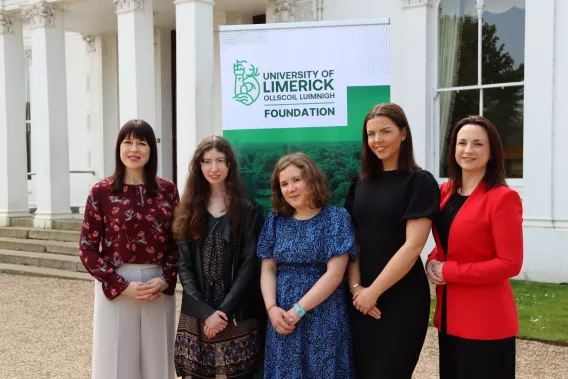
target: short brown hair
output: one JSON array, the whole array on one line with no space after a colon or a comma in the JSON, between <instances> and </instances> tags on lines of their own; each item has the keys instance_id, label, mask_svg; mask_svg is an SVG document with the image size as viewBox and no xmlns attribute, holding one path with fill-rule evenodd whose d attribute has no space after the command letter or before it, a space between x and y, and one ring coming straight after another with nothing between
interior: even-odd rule
<instances>
[{"instance_id":1,"label":"short brown hair","mask_svg":"<svg viewBox=\"0 0 568 379\"><path fill-rule=\"evenodd\" d=\"M449 179L451 183L452 192L457 191L462 185L462 170L455 158L458 132L466 125L474 125L479 126L486 130L488 135L490 151L490 158L487 164L486 172L483 179L486 185L486 191L497 186L507 186L506 179L506 173L504 161L504 155L502 143L496 127L486 118L482 116L469 116L459 121L456 125L452 133L448 157Z\"/></svg>"},{"instance_id":2,"label":"short brown hair","mask_svg":"<svg viewBox=\"0 0 568 379\"><path fill-rule=\"evenodd\" d=\"M377 117L381 116L389 118L397 127L401 132L406 129L406 137L400 148L399 154L397 171L406 173L411 172L419 168L414 159L412 135L406 115L402 108L396 104L392 103L383 103L374 106L365 117L362 132L363 137L361 163L361 178L374 178L380 172L384 170L382 162L373 152L368 144L368 137L366 128L369 121Z\"/></svg>"},{"instance_id":3,"label":"short brown hair","mask_svg":"<svg viewBox=\"0 0 568 379\"><path fill-rule=\"evenodd\" d=\"M308 196L311 208L320 208L327 204L331 196L329 191L327 178L323 172L308 155L301 153L293 153L280 158L276 164L271 179L271 186L272 192L271 201L274 212L281 213L292 217L295 209L285 201L280 187L279 176L283 170L292 165L296 166L301 170L302 178L306 180L308 184Z\"/></svg>"}]
</instances>

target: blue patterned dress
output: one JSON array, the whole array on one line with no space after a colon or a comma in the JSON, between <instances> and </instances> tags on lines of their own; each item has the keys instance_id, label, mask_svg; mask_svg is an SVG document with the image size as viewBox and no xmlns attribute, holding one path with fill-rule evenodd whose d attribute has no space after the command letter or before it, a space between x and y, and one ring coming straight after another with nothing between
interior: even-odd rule
<instances>
[{"instance_id":1,"label":"blue patterned dress","mask_svg":"<svg viewBox=\"0 0 568 379\"><path fill-rule=\"evenodd\" d=\"M297 220L291 217L270 213L267 218L258 242L257 255L261 258L273 258L277 263L277 305L287 311L308 292L326 271L326 266L330 258L348 253L352 262L355 258L356 248L353 224L347 210L327 204L317 215L307 220ZM342 283L326 300L309 312L301 319L292 333L288 335L280 335L268 321L267 326L266 349L264 371L266 379L349 379L354 378L351 341L345 296L345 288Z\"/></svg>"}]
</instances>

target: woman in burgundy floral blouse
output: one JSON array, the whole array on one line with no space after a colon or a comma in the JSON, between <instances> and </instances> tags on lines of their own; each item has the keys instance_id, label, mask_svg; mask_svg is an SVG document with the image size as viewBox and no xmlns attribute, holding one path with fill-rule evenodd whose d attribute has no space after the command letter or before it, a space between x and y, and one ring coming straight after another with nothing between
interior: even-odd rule
<instances>
[{"instance_id":1,"label":"woman in burgundy floral blouse","mask_svg":"<svg viewBox=\"0 0 568 379\"><path fill-rule=\"evenodd\" d=\"M157 147L155 135L150 125L143 120L131 120L122 127L116 143L116 169L114 175L99 182L93 187L87 200L80 245L80 257L87 270L95 279L95 298L92 373L92 379L175 379L173 353L175 329L175 290L178 267L177 262L177 246L171 231L174 210L179 200L177 189L173 183L157 176Z\"/></svg>"},{"instance_id":2,"label":"woman in burgundy floral blouse","mask_svg":"<svg viewBox=\"0 0 568 379\"><path fill-rule=\"evenodd\" d=\"M180 241L179 267L183 293L182 307L175 345L175 364L178 376L185 378L251 378L258 364L262 343L261 327L257 315L262 308L256 252L257 231L262 227L262 215L252 203L246 199L238 174L235 155L227 140L220 136L206 137L197 148L190 164L188 178L173 228Z\"/></svg>"}]
</instances>

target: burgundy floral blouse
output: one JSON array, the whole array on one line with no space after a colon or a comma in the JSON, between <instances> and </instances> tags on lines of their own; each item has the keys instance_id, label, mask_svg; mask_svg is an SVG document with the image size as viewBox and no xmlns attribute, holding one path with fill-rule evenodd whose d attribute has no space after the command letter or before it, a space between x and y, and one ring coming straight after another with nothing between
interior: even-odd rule
<instances>
[{"instance_id":1,"label":"burgundy floral blouse","mask_svg":"<svg viewBox=\"0 0 568 379\"><path fill-rule=\"evenodd\" d=\"M115 271L122 263L139 264L157 264L163 266L162 278L170 285L163 293L167 295L173 295L176 286L178 267L178 249L171 230L174 209L179 201L178 191L174 183L161 178L156 178L161 189L153 196L148 195L143 185L125 185L121 193L112 193L111 188L112 178L106 178L95 185L91 190L86 205L84 221L82 227L80 247L80 258L85 267L91 275L102 283L103 290L108 300L114 299L126 289L129 283Z\"/></svg>"}]
</instances>

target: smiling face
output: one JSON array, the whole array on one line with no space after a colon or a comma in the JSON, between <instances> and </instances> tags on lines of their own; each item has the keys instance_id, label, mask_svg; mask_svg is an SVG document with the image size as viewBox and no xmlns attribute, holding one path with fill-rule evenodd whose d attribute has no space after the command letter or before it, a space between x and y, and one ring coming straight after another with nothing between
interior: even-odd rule
<instances>
[{"instance_id":1,"label":"smiling face","mask_svg":"<svg viewBox=\"0 0 568 379\"><path fill-rule=\"evenodd\" d=\"M406 136L406 130L401 131L397 126L390 118L383 116L378 116L367 121L366 129L368 141L367 142L370 149L382 162L385 170L397 169L401 145Z\"/></svg>"},{"instance_id":2,"label":"smiling face","mask_svg":"<svg viewBox=\"0 0 568 379\"><path fill-rule=\"evenodd\" d=\"M227 158L225 153L221 152L214 148L212 148L204 153L201 162L201 168L203 175L207 181L211 184L219 184L224 182L227 177L229 172L229 168L227 162Z\"/></svg>"},{"instance_id":3,"label":"smiling face","mask_svg":"<svg viewBox=\"0 0 568 379\"><path fill-rule=\"evenodd\" d=\"M487 132L483 127L477 125L469 124L462 127L457 134L455 157L456 161L464 173L465 172L472 173L485 172L491 155L489 139Z\"/></svg>"},{"instance_id":4,"label":"smiling face","mask_svg":"<svg viewBox=\"0 0 568 379\"><path fill-rule=\"evenodd\" d=\"M125 138L121 143L120 148L120 157L127 170L137 171L145 169L143 168L148 162L150 158L151 149L149 145L145 140L133 137L131 134Z\"/></svg>"},{"instance_id":5,"label":"smiling face","mask_svg":"<svg viewBox=\"0 0 568 379\"><path fill-rule=\"evenodd\" d=\"M301 168L291 164L280 172L279 177L280 189L285 201L296 210L308 207L310 202L308 190L308 183L303 177Z\"/></svg>"}]
</instances>

